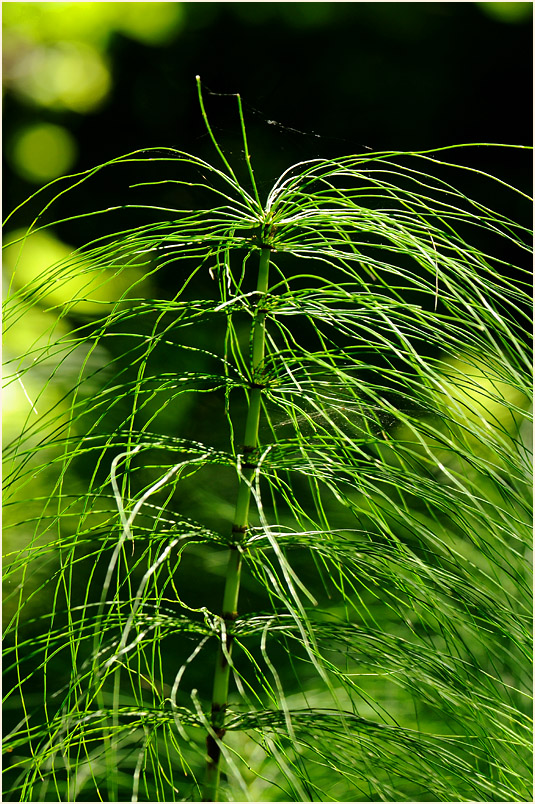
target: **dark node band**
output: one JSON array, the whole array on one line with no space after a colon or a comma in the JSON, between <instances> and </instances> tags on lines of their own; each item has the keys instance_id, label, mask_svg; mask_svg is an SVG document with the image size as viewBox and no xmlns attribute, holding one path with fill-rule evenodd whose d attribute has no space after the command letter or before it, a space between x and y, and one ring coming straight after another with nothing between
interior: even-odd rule
<instances>
[{"instance_id":1,"label":"dark node band","mask_svg":"<svg viewBox=\"0 0 535 804\"><path fill-rule=\"evenodd\" d=\"M214 737L210 734L206 740L207 752L209 761L216 765L218 764L221 752L220 746L219 746ZM226 731L225 729L215 729L214 733L221 741Z\"/></svg>"}]
</instances>

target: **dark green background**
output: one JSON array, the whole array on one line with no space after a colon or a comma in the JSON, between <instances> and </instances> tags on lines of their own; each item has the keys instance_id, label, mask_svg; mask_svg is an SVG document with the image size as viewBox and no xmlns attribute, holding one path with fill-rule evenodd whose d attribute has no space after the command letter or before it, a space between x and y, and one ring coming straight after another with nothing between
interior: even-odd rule
<instances>
[{"instance_id":1,"label":"dark green background","mask_svg":"<svg viewBox=\"0 0 535 804\"><path fill-rule=\"evenodd\" d=\"M184 3L181 23L166 45L149 45L113 31L107 49L114 84L102 107L87 114L33 107L6 89L4 140L9 144L19 127L39 119L60 123L75 135L80 151L73 170L83 170L127 151L150 146L172 146L212 160L214 155L203 126L197 102L195 76L199 73L206 88L216 93L242 93L251 148L259 180L267 188L282 170L298 160L386 149L414 150L467 142L531 143L532 50L531 4L502 3ZM481 150L467 154L472 163L527 189L531 178L525 159L514 159L510 153ZM205 99L214 128L232 153L240 150L235 101L211 96ZM4 171L4 207L9 210L36 189L11 170L9 159Z\"/></svg>"},{"instance_id":2,"label":"dark green background","mask_svg":"<svg viewBox=\"0 0 535 804\"><path fill-rule=\"evenodd\" d=\"M112 77L112 88L101 107L86 114L31 104L6 86L4 117L6 156L4 168L4 208L7 213L38 188L17 173L9 151L18 131L38 120L60 124L70 131L78 145L78 157L70 172L81 171L135 149L165 146L187 151L217 164L217 158L204 126L198 104L195 75L202 76L207 110L216 135L235 164L241 160L242 150L236 101L227 94L241 92L253 162L261 191L265 194L282 171L300 160L387 149L420 150L461 143L532 143L532 4L491 4L518 8L499 15L483 3L267 3L183 3L181 24L165 44L149 45L113 30L106 46ZM532 171L525 153L475 147L452 156L529 191ZM70 193L55 205L50 220L126 201L124 186L139 179L130 173L120 189L104 172L71 201ZM112 215L109 222L99 217L75 221L54 231L71 246L79 246L118 223ZM214 410L207 394L193 413L199 440L212 438ZM203 605L219 605L222 569L218 566L201 592ZM198 516L207 487L195 486L178 506L184 515ZM241 598L245 612L259 607L255 585L245 579ZM173 294L176 276L171 269L152 277L160 292ZM499 210L518 220L522 214L511 194ZM184 580L195 578L196 562L203 562L200 552L185 563ZM5 712L8 727L20 721L20 710ZM42 205L39 200L28 208L27 225ZM210 684L211 664L198 684ZM212 486L224 497L220 477ZM492 197L479 199L493 208ZM190 581L190 594L200 592ZM93 467L79 467L81 476ZM71 667L57 668L58 676ZM203 333L210 342L214 333Z\"/></svg>"}]
</instances>

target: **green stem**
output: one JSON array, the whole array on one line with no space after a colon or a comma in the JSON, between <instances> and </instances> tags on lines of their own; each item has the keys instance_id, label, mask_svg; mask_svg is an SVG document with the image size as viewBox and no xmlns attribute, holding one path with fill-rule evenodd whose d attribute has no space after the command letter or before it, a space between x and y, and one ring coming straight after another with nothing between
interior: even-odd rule
<instances>
[{"instance_id":1,"label":"green stem","mask_svg":"<svg viewBox=\"0 0 535 804\"><path fill-rule=\"evenodd\" d=\"M225 731L224 727L225 711L227 706L232 645L232 626L237 617L242 559L242 554L237 544L233 544L229 552L221 616L225 626L225 631L221 638L214 674L211 717L211 732L207 738L207 760L205 781L202 801L219 801L220 764L221 749L218 741L222 741ZM248 464L248 459L252 464L258 444L258 432L261 408L261 387L256 374L264 359L265 337L265 312L261 306L261 295L266 293L268 288L270 248L263 248L260 257L257 291L259 295L257 310L254 316L251 363L251 388L245 430L242 472L239 482L232 533L236 540L247 531L252 479L256 468Z\"/></svg>"}]
</instances>

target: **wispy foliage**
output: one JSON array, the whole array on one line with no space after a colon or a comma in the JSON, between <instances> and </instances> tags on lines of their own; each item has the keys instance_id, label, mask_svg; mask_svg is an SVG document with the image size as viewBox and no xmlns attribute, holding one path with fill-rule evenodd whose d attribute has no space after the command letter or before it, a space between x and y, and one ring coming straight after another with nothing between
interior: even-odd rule
<instances>
[{"instance_id":1,"label":"wispy foliage","mask_svg":"<svg viewBox=\"0 0 535 804\"><path fill-rule=\"evenodd\" d=\"M498 180L451 163L451 148L427 153L377 153L303 162L284 172L263 201L254 179L240 106L244 162L233 167L214 139L223 168L171 149L137 152L49 186L41 217L8 247L13 273L3 319L8 333L24 333L24 353L6 347L6 385L19 393L20 419L5 448L6 603L6 801L181 801L201 798L207 749L221 753L222 780L209 780L203 791L231 800L364 801L530 801L530 522L528 278L530 242L525 228L456 189L468 174L483 191ZM26 250L52 224L51 211L67 191L76 196L98 173L124 167L155 175L132 186L133 202L99 211L112 229L25 283L17 277ZM215 720L211 684L217 649L230 667L229 698ZM233 554L242 586L238 619L220 609L222 578L228 591ZM170 207L174 192L181 199L202 199L197 208ZM235 526L245 504L247 527ZM266 285L257 284L259 257ZM502 194L522 194L501 182Z\"/></svg>"}]
</instances>

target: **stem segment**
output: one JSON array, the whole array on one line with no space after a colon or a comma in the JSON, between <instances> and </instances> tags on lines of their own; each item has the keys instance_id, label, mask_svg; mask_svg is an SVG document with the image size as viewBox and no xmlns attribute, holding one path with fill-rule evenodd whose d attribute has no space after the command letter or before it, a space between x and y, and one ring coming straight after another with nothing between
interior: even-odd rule
<instances>
[{"instance_id":1,"label":"stem segment","mask_svg":"<svg viewBox=\"0 0 535 804\"><path fill-rule=\"evenodd\" d=\"M225 627L222 631L215 670L212 698L211 725L213 733L207 736L207 762L203 801L219 801L219 794L221 742L225 733L224 722L228 696L232 639L232 626L237 616L242 560L242 554L238 546L232 544L229 553L221 616ZM246 422L243 453L242 476L240 476L232 531L236 538L247 531L252 479L255 469L253 462L258 443L258 434L261 406L261 384L257 382L257 372L263 361L265 344L265 312L262 308L262 296L268 289L270 248L262 248L260 256L259 271L257 287L258 297L257 307L252 326L253 330L251 364L251 377L252 381Z\"/></svg>"}]
</instances>

